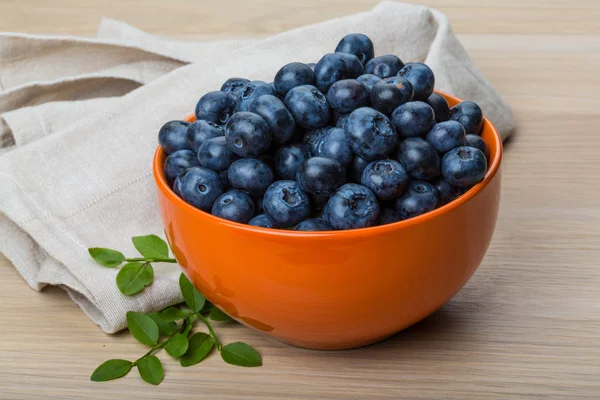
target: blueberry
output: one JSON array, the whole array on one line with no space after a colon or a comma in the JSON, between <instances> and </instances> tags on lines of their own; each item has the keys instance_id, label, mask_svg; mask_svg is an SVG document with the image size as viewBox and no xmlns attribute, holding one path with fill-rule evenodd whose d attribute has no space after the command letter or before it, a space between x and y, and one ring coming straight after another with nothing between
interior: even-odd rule
<instances>
[{"instance_id":1,"label":"blueberry","mask_svg":"<svg viewBox=\"0 0 600 400\"><path fill-rule=\"evenodd\" d=\"M300 231L326 231L333 230L333 227L326 220L319 218L308 219L303 221L296 226L293 230Z\"/></svg>"},{"instance_id":2,"label":"blueberry","mask_svg":"<svg viewBox=\"0 0 600 400\"><path fill-rule=\"evenodd\" d=\"M440 201L440 205L443 205L455 199L460 196L463 192L463 190L459 188L455 187L451 185L441 177L432 182L438 191Z\"/></svg>"},{"instance_id":3,"label":"blueberry","mask_svg":"<svg viewBox=\"0 0 600 400\"><path fill-rule=\"evenodd\" d=\"M473 134L480 135L483 124L483 114L481 108L476 103L469 101L465 101L458 104L450 109L450 119L458 122L462 124L467 134Z\"/></svg>"},{"instance_id":4,"label":"blueberry","mask_svg":"<svg viewBox=\"0 0 600 400\"><path fill-rule=\"evenodd\" d=\"M275 168L280 178L286 180L295 180L297 172L301 164L305 162L309 157L309 153L306 144L291 144L279 148L275 154Z\"/></svg>"},{"instance_id":5,"label":"blueberry","mask_svg":"<svg viewBox=\"0 0 600 400\"><path fill-rule=\"evenodd\" d=\"M452 149L458 147L465 145L466 137L465 131L462 125L455 121L447 121L436 124L426 136L426 139L441 155Z\"/></svg>"},{"instance_id":6,"label":"blueberry","mask_svg":"<svg viewBox=\"0 0 600 400\"><path fill-rule=\"evenodd\" d=\"M265 214L260 214L258 215L248 222L249 225L254 226L268 228L276 228L276 224Z\"/></svg>"},{"instance_id":7,"label":"blueberry","mask_svg":"<svg viewBox=\"0 0 600 400\"><path fill-rule=\"evenodd\" d=\"M193 123L189 125L186 134L186 139L188 147L197 153L200 147L200 145L205 141L217 137L224 136L224 131L223 127L216 124L212 122L203 120L198 120Z\"/></svg>"},{"instance_id":8,"label":"blueberry","mask_svg":"<svg viewBox=\"0 0 600 400\"><path fill-rule=\"evenodd\" d=\"M404 79L399 77L392 77L383 79L376 83L371 89L370 99L372 108L373 108L389 116L399 106L412 100L413 94L413 89L411 83Z\"/></svg>"},{"instance_id":9,"label":"blueberry","mask_svg":"<svg viewBox=\"0 0 600 400\"><path fill-rule=\"evenodd\" d=\"M340 116L336 123L336 127L344 129L343 128L345 127L345 123L348 118L350 114L344 114Z\"/></svg>"},{"instance_id":10,"label":"blueberry","mask_svg":"<svg viewBox=\"0 0 600 400\"><path fill-rule=\"evenodd\" d=\"M223 83L220 90L231 95L235 99L243 87L250 81L244 78L230 78Z\"/></svg>"},{"instance_id":11,"label":"blueberry","mask_svg":"<svg viewBox=\"0 0 600 400\"><path fill-rule=\"evenodd\" d=\"M254 214L254 205L252 199L244 192L237 190L230 190L217 198L214 202L211 213L216 216L222 218L236 222L243 223L248 223L252 218Z\"/></svg>"},{"instance_id":12,"label":"blueberry","mask_svg":"<svg viewBox=\"0 0 600 400\"><path fill-rule=\"evenodd\" d=\"M358 184L348 183L339 188L335 194L331 197L325 206L323 213L323 218L327 220L334 229L355 229L373 226L377 224L379 216L379 204L374 194L367 188Z\"/></svg>"},{"instance_id":13,"label":"blueberry","mask_svg":"<svg viewBox=\"0 0 600 400\"><path fill-rule=\"evenodd\" d=\"M216 172L203 167L195 167L188 170L183 178L181 186L181 197L188 203L195 207L205 211L210 211L214 202L224 191L222 180Z\"/></svg>"},{"instance_id":14,"label":"blueberry","mask_svg":"<svg viewBox=\"0 0 600 400\"><path fill-rule=\"evenodd\" d=\"M349 168L349 174L356 183L360 183L362 178L362 174L367 165L371 162L366 160L358 156L355 156Z\"/></svg>"},{"instance_id":15,"label":"blueberry","mask_svg":"<svg viewBox=\"0 0 600 400\"><path fill-rule=\"evenodd\" d=\"M402 217L399 212L392 208L383 208L380 213L379 221L380 225L384 225L393 223L402 220Z\"/></svg>"},{"instance_id":16,"label":"blueberry","mask_svg":"<svg viewBox=\"0 0 600 400\"><path fill-rule=\"evenodd\" d=\"M166 178L171 186L176 177L190 168L199 166L198 160L196 154L192 150L186 149L182 149L184 150L179 150L172 153L166 158L164 165L164 170Z\"/></svg>"},{"instance_id":17,"label":"blueberry","mask_svg":"<svg viewBox=\"0 0 600 400\"><path fill-rule=\"evenodd\" d=\"M271 135L269 127L266 121L259 115L249 112L237 112L231 117L226 126L225 135L229 148L236 154L242 157L256 157L266 152L269 148L271 144Z\"/></svg>"},{"instance_id":18,"label":"blueberry","mask_svg":"<svg viewBox=\"0 0 600 400\"><path fill-rule=\"evenodd\" d=\"M272 135L273 143L280 144L287 142L293 135L295 131L295 123L291 114L279 98L271 95L262 95L252 102L248 110L263 117L270 129Z\"/></svg>"},{"instance_id":19,"label":"blueberry","mask_svg":"<svg viewBox=\"0 0 600 400\"><path fill-rule=\"evenodd\" d=\"M222 136L203 141L198 151L198 158L200 166L211 169L217 172L220 172L228 169L229 167L237 158L236 154L232 152L228 146L226 138Z\"/></svg>"},{"instance_id":20,"label":"blueberry","mask_svg":"<svg viewBox=\"0 0 600 400\"><path fill-rule=\"evenodd\" d=\"M433 110L427 103L416 101L412 101L396 108L393 112L391 118L396 131L401 139L412 137L424 136L432 129L435 124L435 118Z\"/></svg>"},{"instance_id":21,"label":"blueberry","mask_svg":"<svg viewBox=\"0 0 600 400\"><path fill-rule=\"evenodd\" d=\"M398 76L407 80L412 84L414 92L414 99L420 101L426 101L433 92L435 84L435 77L432 70L424 63L416 62L412 62L407 64L398 72Z\"/></svg>"},{"instance_id":22,"label":"blueberry","mask_svg":"<svg viewBox=\"0 0 600 400\"><path fill-rule=\"evenodd\" d=\"M432 93L429 97L425 102L431 106L434 111L435 117L436 122L443 122L449 120L449 115L450 109L448 103L444 97L436 93Z\"/></svg>"},{"instance_id":23,"label":"blueberry","mask_svg":"<svg viewBox=\"0 0 600 400\"><path fill-rule=\"evenodd\" d=\"M363 65L357 57L351 54L345 53L336 53L342 58L346 66L346 70L345 77L354 79L358 77L363 74L364 70Z\"/></svg>"},{"instance_id":24,"label":"blueberry","mask_svg":"<svg viewBox=\"0 0 600 400\"><path fill-rule=\"evenodd\" d=\"M404 193L408 180L408 175L406 170L398 161L392 160L381 160L374 161L367 165L363 171L361 180L361 184L371 190L379 200L387 201L396 199Z\"/></svg>"},{"instance_id":25,"label":"blueberry","mask_svg":"<svg viewBox=\"0 0 600 400\"><path fill-rule=\"evenodd\" d=\"M440 157L435 149L428 142L421 138L409 138L401 142L398 148L398 159L403 165L411 179L429 181L440 175Z\"/></svg>"},{"instance_id":26,"label":"blueberry","mask_svg":"<svg viewBox=\"0 0 600 400\"><path fill-rule=\"evenodd\" d=\"M326 127L313 129L306 132L302 139L302 143L306 144L310 155L315 155L317 151L317 147L320 142L321 138L332 128L328 126Z\"/></svg>"},{"instance_id":27,"label":"blueberry","mask_svg":"<svg viewBox=\"0 0 600 400\"><path fill-rule=\"evenodd\" d=\"M198 102L195 109L195 113L197 120L206 120L218 124L225 124L233 113L234 112L235 102L233 98L227 93L220 91L213 91L202 96Z\"/></svg>"},{"instance_id":28,"label":"blueberry","mask_svg":"<svg viewBox=\"0 0 600 400\"><path fill-rule=\"evenodd\" d=\"M274 176L270 167L264 162L260 160L249 158L245 158L233 162L229 168L228 173L228 178L232 187L246 192L257 198L263 195L266 190L274 181Z\"/></svg>"},{"instance_id":29,"label":"blueberry","mask_svg":"<svg viewBox=\"0 0 600 400\"><path fill-rule=\"evenodd\" d=\"M180 173L175 179L173 183L173 189L174 193L181 197L181 187L182 181L184 176L187 171L183 171L185 172Z\"/></svg>"},{"instance_id":30,"label":"blueberry","mask_svg":"<svg viewBox=\"0 0 600 400\"><path fill-rule=\"evenodd\" d=\"M308 196L298 185L295 181L287 180L281 180L272 184L267 190L264 197L263 204L265 212L278 226L284 228L293 226L306 219L310 213L310 201Z\"/></svg>"},{"instance_id":31,"label":"blueberry","mask_svg":"<svg viewBox=\"0 0 600 400\"><path fill-rule=\"evenodd\" d=\"M294 62L285 65L276 73L274 80L274 86L279 96L284 96L294 87L302 85L314 85L314 74L312 69L304 63Z\"/></svg>"},{"instance_id":32,"label":"blueberry","mask_svg":"<svg viewBox=\"0 0 600 400\"><path fill-rule=\"evenodd\" d=\"M236 99L236 111L249 111L249 108L253 101L263 95L276 95L276 92L273 86L263 81L257 80L249 82L240 90Z\"/></svg>"},{"instance_id":33,"label":"blueberry","mask_svg":"<svg viewBox=\"0 0 600 400\"><path fill-rule=\"evenodd\" d=\"M190 124L186 122L174 120L176 121L169 121L161 127L158 137L159 144L167 155L179 150L189 149L186 138L186 133Z\"/></svg>"},{"instance_id":34,"label":"blueberry","mask_svg":"<svg viewBox=\"0 0 600 400\"><path fill-rule=\"evenodd\" d=\"M345 130L351 145L355 153L362 158L369 161L383 158L393 152L398 140L394 127L385 115L373 109L366 107L354 110L346 121Z\"/></svg>"},{"instance_id":35,"label":"blueberry","mask_svg":"<svg viewBox=\"0 0 600 400\"><path fill-rule=\"evenodd\" d=\"M354 79L344 79L336 82L330 87L327 93L327 99L332 109L342 113L349 113L358 108L369 105L369 90L364 84Z\"/></svg>"},{"instance_id":36,"label":"blueberry","mask_svg":"<svg viewBox=\"0 0 600 400\"><path fill-rule=\"evenodd\" d=\"M372 74L377 76L381 78L385 78L393 76L397 74L400 69L404 66L403 62L395 55L388 54L376 57L375 57L366 63L364 71L365 74Z\"/></svg>"},{"instance_id":37,"label":"blueberry","mask_svg":"<svg viewBox=\"0 0 600 400\"><path fill-rule=\"evenodd\" d=\"M307 63L306 65L314 72L315 66L316 68L316 63Z\"/></svg>"},{"instance_id":38,"label":"blueberry","mask_svg":"<svg viewBox=\"0 0 600 400\"><path fill-rule=\"evenodd\" d=\"M345 182L345 171L342 165L337 161L328 158L320 157L312 157L302 164L297 172L296 179L301 189L310 194L325 195L330 195Z\"/></svg>"},{"instance_id":39,"label":"blueberry","mask_svg":"<svg viewBox=\"0 0 600 400\"><path fill-rule=\"evenodd\" d=\"M488 162L490 158L490 154L489 149L487 145L484 140L480 136L472 134L467 134L466 137L465 145L469 147L473 147L478 149L482 151L484 154Z\"/></svg>"},{"instance_id":40,"label":"blueberry","mask_svg":"<svg viewBox=\"0 0 600 400\"><path fill-rule=\"evenodd\" d=\"M353 158L353 152L345 131L341 128L331 128L322 136L316 145L316 150L314 154L315 156L329 158L337 161L345 167L350 164Z\"/></svg>"},{"instance_id":41,"label":"blueberry","mask_svg":"<svg viewBox=\"0 0 600 400\"><path fill-rule=\"evenodd\" d=\"M322 57L315 67L314 71L315 85L321 92L326 93L332 84L339 80L348 78L347 68L346 63L340 54L329 53Z\"/></svg>"},{"instance_id":42,"label":"blueberry","mask_svg":"<svg viewBox=\"0 0 600 400\"><path fill-rule=\"evenodd\" d=\"M286 96L284 102L298 126L308 129L318 128L327 125L330 117L330 109L326 98L316 87L309 85L302 85L291 89Z\"/></svg>"},{"instance_id":43,"label":"blueberry","mask_svg":"<svg viewBox=\"0 0 600 400\"><path fill-rule=\"evenodd\" d=\"M432 184L425 182L414 181L409 183L408 187L404 195L397 199L395 204L396 210L401 216L404 219L412 218L433 210L438 207L439 199L437 189Z\"/></svg>"},{"instance_id":44,"label":"blueberry","mask_svg":"<svg viewBox=\"0 0 600 400\"><path fill-rule=\"evenodd\" d=\"M352 54L358 58L362 64L365 64L374 57L374 47L372 42L366 35L355 33L346 35L338 44L335 50L336 53L347 53Z\"/></svg>"},{"instance_id":45,"label":"blueberry","mask_svg":"<svg viewBox=\"0 0 600 400\"><path fill-rule=\"evenodd\" d=\"M442 160L442 174L445 180L453 186L461 188L469 188L484 179L487 169L487 161L483 152L476 148L463 146L454 149L445 154Z\"/></svg>"},{"instance_id":46,"label":"blueberry","mask_svg":"<svg viewBox=\"0 0 600 400\"><path fill-rule=\"evenodd\" d=\"M379 76L371 74L364 74L360 76L356 79L367 86L370 91L374 85L382 79Z\"/></svg>"}]
</instances>

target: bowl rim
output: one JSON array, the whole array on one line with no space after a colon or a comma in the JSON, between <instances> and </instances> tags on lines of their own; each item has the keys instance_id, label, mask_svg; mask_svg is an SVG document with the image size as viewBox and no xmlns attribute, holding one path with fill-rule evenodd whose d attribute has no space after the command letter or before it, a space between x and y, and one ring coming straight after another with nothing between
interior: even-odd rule
<instances>
[{"instance_id":1,"label":"bowl rim","mask_svg":"<svg viewBox=\"0 0 600 400\"><path fill-rule=\"evenodd\" d=\"M213 215L194 207L175 194L167 182L163 172L163 165L158 161L163 158L164 152L158 145L153 160L153 174L157 187L167 199L178 207L182 208L214 223L224 225L234 229L262 235L281 237L302 238L330 237L341 238L356 238L381 234L399 229L406 228L434 219L459 207L469 201L480 193L492 180L498 172L502 160L503 152L502 139L494 125L484 116L484 124L490 127L497 150L491 162L483 181L479 182L465 193L454 200L434 210L409 219L395 222L389 224L357 229L322 231L297 231L285 229L278 229L259 227L227 220ZM434 90L439 94L458 103L463 101L456 97L441 91ZM191 123L195 118L195 114L191 114L184 120Z\"/></svg>"}]
</instances>

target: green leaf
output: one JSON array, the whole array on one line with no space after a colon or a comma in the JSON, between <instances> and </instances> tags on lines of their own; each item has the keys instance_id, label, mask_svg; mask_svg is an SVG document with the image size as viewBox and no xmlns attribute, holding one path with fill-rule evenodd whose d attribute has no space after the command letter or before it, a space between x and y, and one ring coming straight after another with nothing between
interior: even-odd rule
<instances>
[{"instance_id":1,"label":"green leaf","mask_svg":"<svg viewBox=\"0 0 600 400\"><path fill-rule=\"evenodd\" d=\"M219 309L217 308L213 308L210 313L210 319L217 321L223 322L227 321L231 321L232 319L231 317Z\"/></svg>"},{"instance_id":2,"label":"green leaf","mask_svg":"<svg viewBox=\"0 0 600 400\"><path fill-rule=\"evenodd\" d=\"M169 336L176 332L178 328L177 324L173 321L166 321L162 318L158 312L155 312L146 314L148 316L157 324L159 331L160 336Z\"/></svg>"},{"instance_id":3,"label":"green leaf","mask_svg":"<svg viewBox=\"0 0 600 400\"><path fill-rule=\"evenodd\" d=\"M191 314L188 312L186 312L176 307L170 307L160 312L160 315L164 321L174 321L181 320L186 318Z\"/></svg>"},{"instance_id":4,"label":"green leaf","mask_svg":"<svg viewBox=\"0 0 600 400\"><path fill-rule=\"evenodd\" d=\"M116 379L125 376L131 369L133 364L130 361L121 359L112 359L106 361L96 368L92 374L89 380L96 382L101 382Z\"/></svg>"},{"instance_id":5,"label":"green leaf","mask_svg":"<svg viewBox=\"0 0 600 400\"><path fill-rule=\"evenodd\" d=\"M214 339L210 336L203 332L197 332L189 339L188 350L180 357L180 365L183 367L191 366L198 363L208 355L215 345Z\"/></svg>"},{"instance_id":6,"label":"green leaf","mask_svg":"<svg viewBox=\"0 0 600 400\"><path fill-rule=\"evenodd\" d=\"M113 268L118 266L125 260L125 256L120 252L115 250L104 248L89 248L88 251L91 257L98 263L104 266Z\"/></svg>"},{"instance_id":7,"label":"green leaf","mask_svg":"<svg viewBox=\"0 0 600 400\"><path fill-rule=\"evenodd\" d=\"M193 312L198 312L202 309L204 305L206 300L204 296L199 292L189 280L186 275L182 273L179 280L180 289L186 303L190 308Z\"/></svg>"},{"instance_id":8,"label":"green leaf","mask_svg":"<svg viewBox=\"0 0 600 400\"><path fill-rule=\"evenodd\" d=\"M200 311L200 313L203 313L211 311L214 307L214 306L210 301L206 300L204 305Z\"/></svg>"},{"instance_id":9,"label":"green leaf","mask_svg":"<svg viewBox=\"0 0 600 400\"><path fill-rule=\"evenodd\" d=\"M136 249L146 258L154 259L161 258L168 258L169 254L168 247L167 243L164 240L157 236L152 234L152 235L132 237L132 241Z\"/></svg>"},{"instance_id":10,"label":"green leaf","mask_svg":"<svg viewBox=\"0 0 600 400\"><path fill-rule=\"evenodd\" d=\"M221 356L224 361L230 364L239 366L250 367L261 366L262 362L260 354L250 346L248 344L241 342L235 342L222 347L221 352Z\"/></svg>"},{"instance_id":11,"label":"green leaf","mask_svg":"<svg viewBox=\"0 0 600 400\"><path fill-rule=\"evenodd\" d=\"M123 294L129 296L137 293L153 282L154 272L151 263L129 262L122 267L118 273L116 278L116 282L119 289Z\"/></svg>"},{"instance_id":12,"label":"green leaf","mask_svg":"<svg viewBox=\"0 0 600 400\"><path fill-rule=\"evenodd\" d=\"M151 346L156 346L159 335L159 330L157 325L152 318L142 313L129 311L126 315L128 328L133 337L141 343Z\"/></svg>"},{"instance_id":13,"label":"green leaf","mask_svg":"<svg viewBox=\"0 0 600 400\"><path fill-rule=\"evenodd\" d=\"M181 356L187 351L189 344L188 340L185 335L181 333L177 333L171 338L165 347L165 351L170 355L175 358L177 358Z\"/></svg>"},{"instance_id":14,"label":"green leaf","mask_svg":"<svg viewBox=\"0 0 600 400\"><path fill-rule=\"evenodd\" d=\"M137 365L138 371L140 375L144 381L151 384L156 385L160 384L164 377L164 373L162 365L160 361L156 356L153 355L148 357L143 358L139 361Z\"/></svg>"}]
</instances>

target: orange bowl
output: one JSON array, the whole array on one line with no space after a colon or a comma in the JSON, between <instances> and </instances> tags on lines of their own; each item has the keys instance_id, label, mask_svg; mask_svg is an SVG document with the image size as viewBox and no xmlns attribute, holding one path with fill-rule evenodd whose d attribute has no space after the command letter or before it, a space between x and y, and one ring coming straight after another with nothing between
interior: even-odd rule
<instances>
[{"instance_id":1,"label":"orange bowl","mask_svg":"<svg viewBox=\"0 0 600 400\"><path fill-rule=\"evenodd\" d=\"M180 199L169 187L163 171L165 155L160 146L155 155L153 169L158 191L158 202L167 237L176 258L194 284L211 302L241 323L291 345L314 349L344 349L362 346L382 340L419 321L438 309L461 289L479 266L488 248L496 223L500 200L502 144L499 134L486 118L482 135L490 150L489 170L484 180L459 198L433 211L411 219L386 225L354 230L323 232L304 232L261 228L224 220L197 209ZM441 93L453 107L460 99Z\"/></svg>"}]
</instances>

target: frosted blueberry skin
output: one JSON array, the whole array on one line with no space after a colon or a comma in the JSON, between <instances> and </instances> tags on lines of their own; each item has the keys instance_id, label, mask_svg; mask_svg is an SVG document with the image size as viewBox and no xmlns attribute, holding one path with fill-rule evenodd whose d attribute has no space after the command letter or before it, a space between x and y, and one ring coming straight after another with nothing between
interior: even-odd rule
<instances>
[{"instance_id":1,"label":"frosted blueberry skin","mask_svg":"<svg viewBox=\"0 0 600 400\"><path fill-rule=\"evenodd\" d=\"M195 152L188 149L182 149L184 150L179 150L172 153L165 159L164 168L164 172L169 185L172 185L176 177L193 167L200 166Z\"/></svg>"},{"instance_id":2,"label":"frosted blueberry skin","mask_svg":"<svg viewBox=\"0 0 600 400\"><path fill-rule=\"evenodd\" d=\"M250 82L248 79L243 78L239 78L233 77L235 78L230 78L226 81L222 85L220 90L230 95L235 99L241 90L246 84Z\"/></svg>"},{"instance_id":3,"label":"frosted blueberry skin","mask_svg":"<svg viewBox=\"0 0 600 400\"><path fill-rule=\"evenodd\" d=\"M425 102L434 110L435 117L435 121L438 123L446 121L450 119L449 115L450 113L450 108L448 103L444 97L436 93L432 93L429 97Z\"/></svg>"},{"instance_id":4,"label":"frosted blueberry skin","mask_svg":"<svg viewBox=\"0 0 600 400\"><path fill-rule=\"evenodd\" d=\"M295 181L285 180L281 180L272 184L266 191L263 201L263 206L266 215L280 227L285 228L294 226L307 218L310 214L310 200L308 194L301 189Z\"/></svg>"},{"instance_id":5,"label":"frosted blueberry skin","mask_svg":"<svg viewBox=\"0 0 600 400\"><path fill-rule=\"evenodd\" d=\"M302 164L296 174L296 180L300 188L307 193L315 195L331 195L338 188L343 185L346 179L344 167L338 162L329 158L319 157L312 157Z\"/></svg>"},{"instance_id":6,"label":"frosted blueberry skin","mask_svg":"<svg viewBox=\"0 0 600 400\"><path fill-rule=\"evenodd\" d=\"M490 152L488 147L484 140L479 136L477 135L471 134L467 134L465 140L465 145L469 147L473 147L478 149L482 151L484 154L487 160L489 161L490 157Z\"/></svg>"},{"instance_id":7,"label":"frosted blueberry skin","mask_svg":"<svg viewBox=\"0 0 600 400\"><path fill-rule=\"evenodd\" d=\"M267 152L271 144L272 136L267 122L260 115L249 112L237 112L231 117L226 126L225 135L228 145L232 152L241 157L257 157Z\"/></svg>"},{"instance_id":8,"label":"frosted blueberry skin","mask_svg":"<svg viewBox=\"0 0 600 400\"><path fill-rule=\"evenodd\" d=\"M388 116L390 116L397 107L412 100L413 96L413 88L411 82L399 77L390 77L379 81L372 87L370 97L371 107L379 111Z\"/></svg>"},{"instance_id":9,"label":"frosted blueberry skin","mask_svg":"<svg viewBox=\"0 0 600 400\"><path fill-rule=\"evenodd\" d=\"M224 191L223 183L218 173L207 168L201 167L195 167L188 170L182 180L181 187L181 196L186 202L195 207L204 211L210 212L214 202Z\"/></svg>"},{"instance_id":10,"label":"frosted blueberry skin","mask_svg":"<svg viewBox=\"0 0 600 400\"><path fill-rule=\"evenodd\" d=\"M296 125L306 129L313 129L326 126L330 118L330 109L326 97L316 87L309 85L304 85L295 87L289 91L284 100L285 105L293 117Z\"/></svg>"},{"instance_id":11,"label":"frosted blueberry skin","mask_svg":"<svg viewBox=\"0 0 600 400\"><path fill-rule=\"evenodd\" d=\"M214 170L212 171L221 172L227 170L234 161L238 158L236 154L232 152L228 146L226 138L223 136L218 137L207 140L202 143L198 151L198 157L199 165Z\"/></svg>"},{"instance_id":12,"label":"frosted blueberry skin","mask_svg":"<svg viewBox=\"0 0 600 400\"><path fill-rule=\"evenodd\" d=\"M397 199L395 205L396 210L403 219L409 219L433 210L439 206L439 195L437 190L431 183L416 181L411 181L404 195Z\"/></svg>"},{"instance_id":13,"label":"frosted blueberry skin","mask_svg":"<svg viewBox=\"0 0 600 400\"><path fill-rule=\"evenodd\" d=\"M433 92L435 84L435 77L432 70L424 63L416 62L407 63L398 73L398 76L407 80L412 84L414 92L414 99L420 101L426 101Z\"/></svg>"},{"instance_id":14,"label":"frosted blueberry skin","mask_svg":"<svg viewBox=\"0 0 600 400\"><path fill-rule=\"evenodd\" d=\"M280 99L271 95L262 95L252 102L249 108L249 111L259 115L263 118L269 127L273 142L278 145L288 142L292 137L294 135L296 126L293 118L291 114Z\"/></svg>"},{"instance_id":15,"label":"frosted blueberry skin","mask_svg":"<svg viewBox=\"0 0 600 400\"><path fill-rule=\"evenodd\" d=\"M350 113L358 108L366 106L369 104L369 89L362 83L354 79L346 79L335 82L330 88L327 93L327 99L330 106L335 111L345 114Z\"/></svg>"},{"instance_id":16,"label":"frosted blueberry skin","mask_svg":"<svg viewBox=\"0 0 600 400\"><path fill-rule=\"evenodd\" d=\"M224 131L223 126L221 126L212 122L204 120L197 120L189 125L186 132L186 141L189 148L197 153L200 147L200 145L205 141L217 137L224 136Z\"/></svg>"},{"instance_id":17,"label":"frosted blueberry skin","mask_svg":"<svg viewBox=\"0 0 600 400\"><path fill-rule=\"evenodd\" d=\"M212 122L216 124L226 124L234 111L235 101L231 96L224 92L220 91L215 91L204 94L199 100L195 109L196 120L204 120Z\"/></svg>"},{"instance_id":18,"label":"frosted blueberry skin","mask_svg":"<svg viewBox=\"0 0 600 400\"><path fill-rule=\"evenodd\" d=\"M469 101L463 101L450 109L450 119L458 122L462 124L467 134L471 134L480 135L483 125L483 113L480 107L476 103Z\"/></svg>"},{"instance_id":19,"label":"frosted blueberry skin","mask_svg":"<svg viewBox=\"0 0 600 400\"><path fill-rule=\"evenodd\" d=\"M439 154L428 142L421 138L410 138L402 141L398 147L398 159L407 171L409 178L413 180L430 181L434 179L440 175L441 160Z\"/></svg>"},{"instance_id":20,"label":"frosted blueberry skin","mask_svg":"<svg viewBox=\"0 0 600 400\"><path fill-rule=\"evenodd\" d=\"M350 183L342 186L336 192L329 200L325 206L323 212L323 218L329 222L334 229L342 230L363 228L373 226L378 223L380 210L378 201L373 193L367 188L357 184Z\"/></svg>"},{"instance_id":21,"label":"frosted blueberry skin","mask_svg":"<svg viewBox=\"0 0 600 400\"><path fill-rule=\"evenodd\" d=\"M450 185L465 189L469 188L483 180L487 171L487 160L483 152L476 148L464 146L453 149L445 154L442 160L442 174L444 178Z\"/></svg>"},{"instance_id":22,"label":"frosted blueberry skin","mask_svg":"<svg viewBox=\"0 0 600 400\"><path fill-rule=\"evenodd\" d=\"M252 218L254 214L254 205L252 200L248 194L238 190L233 189L221 195L214 201L211 212L215 216L232 221L242 223L248 223Z\"/></svg>"},{"instance_id":23,"label":"frosted blueberry skin","mask_svg":"<svg viewBox=\"0 0 600 400\"><path fill-rule=\"evenodd\" d=\"M319 140L315 147L315 156L329 158L337 161L345 167L351 163L354 155L346 133L343 128L332 128L327 131Z\"/></svg>"},{"instance_id":24,"label":"frosted blueberry skin","mask_svg":"<svg viewBox=\"0 0 600 400\"><path fill-rule=\"evenodd\" d=\"M228 169L228 179L232 187L236 189L241 190L249 194L255 198L262 197L267 189L274 181L274 174L270 167L264 162L258 159L246 158L234 161Z\"/></svg>"},{"instance_id":25,"label":"frosted blueberry skin","mask_svg":"<svg viewBox=\"0 0 600 400\"><path fill-rule=\"evenodd\" d=\"M250 106L254 100L258 99L261 95L271 95L276 96L276 92L274 87L270 84L263 81L256 80L246 83L239 92L236 98L235 103L235 111L249 111Z\"/></svg>"},{"instance_id":26,"label":"frosted blueberry skin","mask_svg":"<svg viewBox=\"0 0 600 400\"><path fill-rule=\"evenodd\" d=\"M455 121L445 121L435 125L426 136L426 140L442 155L447 152L455 148L466 144L466 134L462 125Z\"/></svg>"},{"instance_id":27,"label":"frosted blueberry skin","mask_svg":"<svg viewBox=\"0 0 600 400\"><path fill-rule=\"evenodd\" d=\"M300 222L293 230L300 231L328 231L333 230L333 228L329 223L329 222L323 219L319 218L313 218Z\"/></svg>"},{"instance_id":28,"label":"frosted blueberry skin","mask_svg":"<svg viewBox=\"0 0 600 400\"><path fill-rule=\"evenodd\" d=\"M396 75L401 68L404 67L404 63L395 55L388 54L376 57L375 57L366 63L364 70L364 74L372 74L377 76L381 78L385 78L390 77Z\"/></svg>"},{"instance_id":29,"label":"frosted blueberry skin","mask_svg":"<svg viewBox=\"0 0 600 400\"><path fill-rule=\"evenodd\" d=\"M258 215L248 222L249 225L254 226L268 228L277 228L275 222L270 219L266 214L260 214Z\"/></svg>"},{"instance_id":30,"label":"frosted blueberry skin","mask_svg":"<svg viewBox=\"0 0 600 400\"><path fill-rule=\"evenodd\" d=\"M435 117L433 109L426 102L416 101L412 101L401 105L394 110L391 116L391 120L400 139L404 139L412 137L423 137L432 129L435 124Z\"/></svg>"},{"instance_id":31,"label":"frosted blueberry skin","mask_svg":"<svg viewBox=\"0 0 600 400\"><path fill-rule=\"evenodd\" d=\"M393 152L398 142L398 137L393 125L385 115L371 108L363 107L352 112L346 121L344 128L354 152L360 157L366 160L371 161L384 158Z\"/></svg>"},{"instance_id":32,"label":"frosted blueberry skin","mask_svg":"<svg viewBox=\"0 0 600 400\"><path fill-rule=\"evenodd\" d=\"M275 154L275 170L280 178L286 180L295 180L297 171L300 167L309 157L308 146L304 144L291 144L279 148Z\"/></svg>"},{"instance_id":33,"label":"frosted blueberry skin","mask_svg":"<svg viewBox=\"0 0 600 400\"><path fill-rule=\"evenodd\" d=\"M379 200L386 201L394 200L403 194L406 188L408 181L408 175L402 164L394 160L380 160L369 163L363 171L361 179L361 184L371 190Z\"/></svg>"},{"instance_id":34,"label":"frosted blueberry skin","mask_svg":"<svg viewBox=\"0 0 600 400\"><path fill-rule=\"evenodd\" d=\"M294 87L302 85L314 85L314 72L308 65L298 62L293 62L283 66L276 74L274 80L274 86L278 95L283 97Z\"/></svg>"},{"instance_id":35,"label":"frosted blueberry skin","mask_svg":"<svg viewBox=\"0 0 600 400\"><path fill-rule=\"evenodd\" d=\"M374 47L372 41L366 35L354 33L347 35L340 41L336 47L335 52L347 53L352 54L357 57L360 62L364 65L365 64L374 57Z\"/></svg>"},{"instance_id":36,"label":"frosted blueberry skin","mask_svg":"<svg viewBox=\"0 0 600 400\"><path fill-rule=\"evenodd\" d=\"M189 149L186 138L187 130L190 124L184 121L174 120L175 121L170 121L164 124L161 128L158 135L158 141L160 146L167 155L179 150Z\"/></svg>"}]
</instances>

